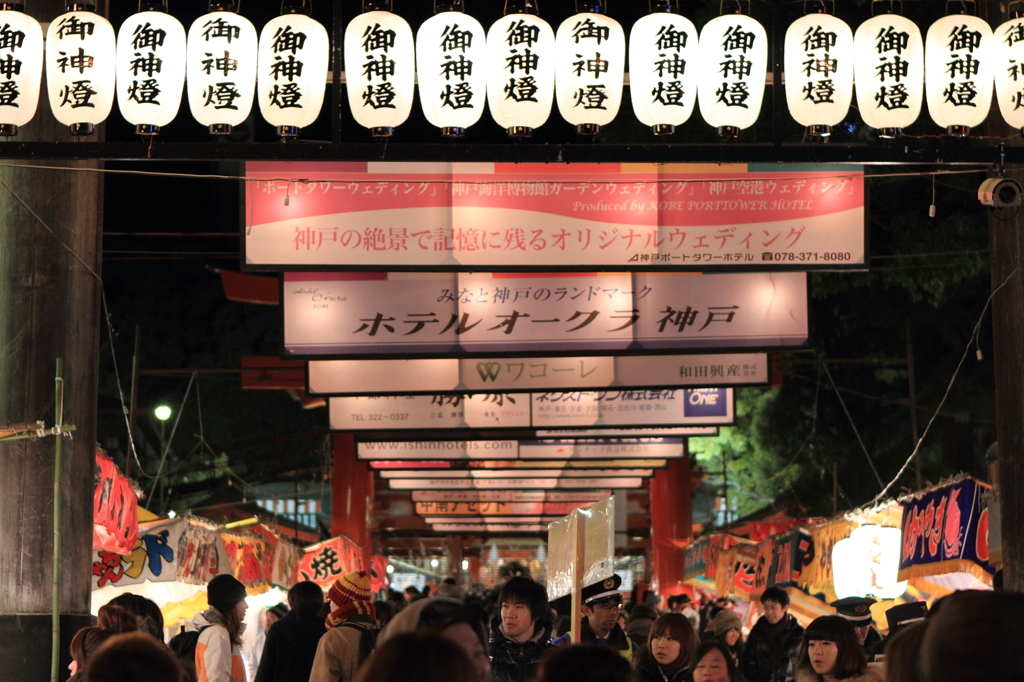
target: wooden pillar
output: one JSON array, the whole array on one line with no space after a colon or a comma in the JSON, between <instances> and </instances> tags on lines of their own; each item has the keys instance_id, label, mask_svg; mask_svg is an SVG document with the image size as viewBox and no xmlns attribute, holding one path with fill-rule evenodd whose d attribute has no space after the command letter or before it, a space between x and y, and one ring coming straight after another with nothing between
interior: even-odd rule
<instances>
[{"instance_id":1,"label":"wooden pillar","mask_svg":"<svg viewBox=\"0 0 1024 682\"><path fill-rule=\"evenodd\" d=\"M101 241L103 181L98 173L1 168L0 177L53 231L52 235L7 188L0 186L0 423L45 421L48 427L54 424L54 379L56 358L63 358L65 386L64 422L78 429L63 445L60 560L61 676L66 677L70 639L79 628L90 625L92 505L98 363ZM46 680L50 678L52 583L54 438L0 444L0 548L0 666L4 679ZM43 87L36 118L20 130L17 141L71 141L67 128L53 120ZM36 0L26 10L43 23L65 12L63 0ZM96 169L97 162L57 162L49 165Z\"/></svg>"},{"instance_id":2,"label":"wooden pillar","mask_svg":"<svg viewBox=\"0 0 1024 682\"><path fill-rule=\"evenodd\" d=\"M462 572L463 550L462 536L455 534L449 534L446 539L447 540L448 556L449 560L448 565L448 576L456 580L456 584L461 585L462 581Z\"/></svg>"},{"instance_id":3,"label":"wooden pillar","mask_svg":"<svg viewBox=\"0 0 1024 682\"><path fill-rule=\"evenodd\" d=\"M373 475L365 463L357 460L354 436L350 433L339 433L334 435L333 444L333 456L331 526L332 536L344 535L360 546L364 553L364 570L368 570L372 548L372 534L371 521L373 506Z\"/></svg>"},{"instance_id":4,"label":"wooden pillar","mask_svg":"<svg viewBox=\"0 0 1024 682\"><path fill-rule=\"evenodd\" d=\"M686 591L683 583L684 551L681 547L690 539L692 530L692 512L691 499L692 491L690 463L688 459L672 459L667 468L657 471L651 481L650 490L652 589L664 598Z\"/></svg>"}]
</instances>

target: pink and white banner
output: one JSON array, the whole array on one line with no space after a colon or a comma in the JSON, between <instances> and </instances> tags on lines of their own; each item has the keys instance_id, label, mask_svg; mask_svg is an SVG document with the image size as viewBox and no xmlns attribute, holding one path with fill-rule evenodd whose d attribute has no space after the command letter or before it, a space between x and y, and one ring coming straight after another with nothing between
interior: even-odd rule
<instances>
[{"instance_id":1,"label":"pink and white banner","mask_svg":"<svg viewBox=\"0 0 1024 682\"><path fill-rule=\"evenodd\" d=\"M506 490L500 491L415 491L411 493L413 502L485 503L562 503L571 502L581 507L603 500L612 495L612 490L577 491L573 492L546 492Z\"/></svg>"},{"instance_id":2,"label":"pink and white banner","mask_svg":"<svg viewBox=\"0 0 1024 682\"><path fill-rule=\"evenodd\" d=\"M708 166L637 164L566 165L485 163L310 163L248 162L244 249L246 270L386 270L469 271L597 269L662 270L797 270L863 267L865 255L864 181L862 171L830 171L798 166Z\"/></svg>"}]
</instances>

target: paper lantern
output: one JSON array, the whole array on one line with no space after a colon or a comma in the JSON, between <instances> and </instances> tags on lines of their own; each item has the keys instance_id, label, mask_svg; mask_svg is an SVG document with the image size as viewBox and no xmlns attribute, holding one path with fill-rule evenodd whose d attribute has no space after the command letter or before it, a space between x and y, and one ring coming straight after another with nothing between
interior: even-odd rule
<instances>
[{"instance_id":1,"label":"paper lantern","mask_svg":"<svg viewBox=\"0 0 1024 682\"><path fill-rule=\"evenodd\" d=\"M554 99L555 77L555 33L547 22L531 13L507 14L492 24L487 35L488 66L487 71L488 105L493 119L512 136L527 137L532 134L532 130L544 124L549 118Z\"/></svg>"},{"instance_id":2,"label":"paper lantern","mask_svg":"<svg viewBox=\"0 0 1024 682\"><path fill-rule=\"evenodd\" d=\"M172 122L179 109L185 77L186 36L184 28L179 21L167 13L158 11L146 11L130 16L118 30L116 67L117 99L122 116L136 127L137 133L145 135L157 134L160 127Z\"/></svg>"},{"instance_id":3,"label":"paper lantern","mask_svg":"<svg viewBox=\"0 0 1024 682\"><path fill-rule=\"evenodd\" d=\"M344 52L349 106L356 123L370 129L374 136L383 137L391 135L394 128L407 120L414 100L416 67L413 33L408 23L401 17L389 11L369 11L359 15L349 23L344 36Z\"/></svg>"},{"instance_id":4,"label":"paper lantern","mask_svg":"<svg viewBox=\"0 0 1024 682\"><path fill-rule=\"evenodd\" d=\"M187 56L187 89L189 105L193 116L199 123L208 127L211 134L226 135L231 133L232 126L241 124L250 114L255 89L258 44L256 31L251 22L235 12L216 10L200 17L191 25L188 33Z\"/></svg>"},{"instance_id":5,"label":"paper lantern","mask_svg":"<svg viewBox=\"0 0 1024 682\"><path fill-rule=\"evenodd\" d=\"M717 128L721 137L736 137L739 131L756 123L762 105L767 64L767 35L762 25L751 17L739 13L712 18L701 30L699 48L701 68L698 86L698 100L702 116L707 123Z\"/></svg>"},{"instance_id":6,"label":"paper lantern","mask_svg":"<svg viewBox=\"0 0 1024 682\"><path fill-rule=\"evenodd\" d=\"M1019 17L1008 20L995 29L993 37L992 55L996 97L1000 112L1007 124L1024 132L1024 18Z\"/></svg>"},{"instance_id":7,"label":"paper lantern","mask_svg":"<svg viewBox=\"0 0 1024 682\"><path fill-rule=\"evenodd\" d=\"M39 23L33 18L21 11L4 9L0 14L0 136L17 135L18 127L28 123L34 116L38 105L44 56L43 34Z\"/></svg>"},{"instance_id":8,"label":"paper lantern","mask_svg":"<svg viewBox=\"0 0 1024 682\"><path fill-rule=\"evenodd\" d=\"M114 99L116 43L114 30L106 19L92 11L93 6L85 3L70 3L68 12L56 18L50 23L46 35L46 65L47 87L51 109L57 121L69 126L72 135L88 135L93 133L95 125L104 121L109 115Z\"/></svg>"},{"instance_id":9,"label":"paper lantern","mask_svg":"<svg viewBox=\"0 0 1024 682\"><path fill-rule=\"evenodd\" d=\"M982 124L989 112L993 88L993 58L991 54L992 32L987 22L979 17L964 15L952 15L937 19L928 30L925 42L925 89L929 112L934 122L947 130L949 135L964 136L969 134L970 128Z\"/></svg>"},{"instance_id":10,"label":"paper lantern","mask_svg":"<svg viewBox=\"0 0 1024 682\"><path fill-rule=\"evenodd\" d=\"M924 97L924 45L920 31L913 21L895 14L882 14L869 19L859 26L854 37L854 68L858 109L865 124L878 130L880 137L890 138L899 136L902 129L915 122L920 113Z\"/></svg>"},{"instance_id":11,"label":"paper lantern","mask_svg":"<svg viewBox=\"0 0 1024 682\"><path fill-rule=\"evenodd\" d=\"M417 74L420 102L426 119L433 125L440 128L444 136L457 137L464 135L465 129L478 122L486 106L487 90L487 52L485 31L476 19L460 11L443 11L424 21L416 35ZM462 2L451 2L450 7L461 7Z\"/></svg>"},{"instance_id":12,"label":"paper lantern","mask_svg":"<svg viewBox=\"0 0 1024 682\"><path fill-rule=\"evenodd\" d=\"M865 525L854 530L849 537L836 543L832 553L832 564L834 588L838 598L871 596L881 599L894 599L906 592L907 582L897 580L900 559L902 534L899 528Z\"/></svg>"},{"instance_id":13,"label":"paper lantern","mask_svg":"<svg viewBox=\"0 0 1024 682\"><path fill-rule=\"evenodd\" d=\"M807 127L811 136L826 137L831 134L831 127L841 122L847 116L853 93L853 34L849 26L835 16L824 14L808 14L794 21L787 30L784 46L785 89L789 111L796 122Z\"/></svg>"},{"instance_id":14,"label":"paper lantern","mask_svg":"<svg viewBox=\"0 0 1024 682\"><path fill-rule=\"evenodd\" d=\"M260 35L259 46L257 87L260 111L266 121L277 128L280 137L296 137L300 129L314 123L321 112L328 69L330 45L327 31L320 23L303 14L291 13L271 19L264 27Z\"/></svg>"},{"instance_id":15,"label":"paper lantern","mask_svg":"<svg viewBox=\"0 0 1024 682\"><path fill-rule=\"evenodd\" d=\"M633 109L639 121L651 127L655 134L671 134L676 126L686 122L692 114L696 99L699 62L698 33L691 21L677 14L666 12L655 12L640 18L631 28L629 40L630 89Z\"/></svg>"},{"instance_id":16,"label":"paper lantern","mask_svg":"<svg viewBox=\"0 0 1024 682\"><path fill-rule=\"evenodd\" d=\"M561 116L569 123L576 125L578 134L598 134L601 126L610 123L617 114L621 104L626 51L624 30L616 20L598 12L604 3L586 3L591 11L583 11L563 21L556 33L556 99ZM577 1L577 9L583 9Z\"/></svg>"}]
</instances>

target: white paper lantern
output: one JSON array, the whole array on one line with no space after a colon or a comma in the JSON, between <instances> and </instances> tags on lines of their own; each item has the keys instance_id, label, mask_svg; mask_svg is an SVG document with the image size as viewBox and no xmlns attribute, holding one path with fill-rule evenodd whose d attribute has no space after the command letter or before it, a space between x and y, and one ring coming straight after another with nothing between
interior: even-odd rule
<instances>
[{"instance_id":1,"label":"white paper lantern","mask_svg":"<svg viewBox=\"0 0 1024 682\"><path fill-rule=\"evenodd\" d=\"M701 30L699 48L701 68L698 89L698 98L701 114L707 123L717 128L722 137L737 137L738 131L749 127L756 122L762 105L767 65L767 35L762 25L751 17L739 13L717 17L709 21Z\"/></svg>"},{"instance_id":2,"label":"white paper lantern","mask_svg":"<svg viewBox=\"0 0 1024 682\"><path fill-rule=\"evenodd\" d=\"M187 44L187 89L189 105L193 116L200 124L208 126L211 134L230 134L232 126L241 124L250 115L254 93L257 69L257 36L254 26L244 17L234 12L216 11L199 17L189 28Z\"/></svg>"},{"instance_id":3,"label":"white paper lantern","mask_svg":"<svg viewBox=\"0 0 1024 682\"><path fill-rule=\"evenodd\" d=\"M316 122L322 107L328 67L330 47L327 30L310 16L294 13L280 16L270 20L260 33L257 87L260 111L266 121L277 128L278 134L283 137L296 137L299 129Z\"/></svg>"},{"instance_id":4,"label":"white paper lantern","mask_svg":"<svg viewBox=\"0 0 1024 682\"><path fill-rule=\"evenodd\" d=\"M512 136L526 137L548 120L554 100L555 76L555 41L554 32L548 23L537 16L523 13L504 16L491 25L487 35L488 67L487 72L488 104L493 119Z\"/></svg>"},{"instance_id":5,"label":"white paper lantern","mask_svg":"<svg viewBox=\"0 0 1024 682\"><path fill-rule=\"evenodd\" d=\"M46 65L47 87L51 109L57 121L69 126L73 135L91 135L95 125L104 121L109 115L114 100L116 41L113 27L105 18L91 11L74 10L57 17L50 23L46 35Z\"/></svg>"},{"instance_id":6,"label":"white paper lantern","mask_svg":"<svg viewBox=\"0 0 1024 682\"><path fill-rule=\"evenodd\" d=\"M465 129L478 122L486 106L487 90L487 59L486 32L477 20L463 12L447 11L433 15L422 24L416 35L417 76L420 101L426 119L433 125L442 129L444 135L454 137L463 136Z\"/></svg>"},{"instance_id":7,"label":"white paper lantern","mask_svg":"<svg viewBox=\"0 0 1024 682\"><path fill-rule=\"evenodd\" d=\"M18 127L28 123L34 116L38 105L44 56L43 34L39 23L33 18L21 11L5 10L0 12L0 136L17 135Z\"/></svg>"},{"instance_id":8,"label":"white paper lantern","mask_svg":"<svg viewBox=\"0 0 1024 682\"><path fill-rule=\"evenodd\" d=\"M698 34L692 22L676 13L658 12L641 17L631 28L629 41L630 91L633 109L639 121L651 127L656 134L671 134L675 127L690 119L696 101L697 75L701 68L699 61Z\"/></svg>"},{"instance_id":9,"label":"white paper lantern","mask_svg":"<svg viewBox=\"0 0 1024 682\"><path fill-rule=\"evenodd\" d=\"M603 14L592 12L581 12L563 21L556 33L556 99L561 116L568 122L575 125L580 134L595 134L614 119L621 105L626 52L624 31L617 21Z\"/></svg>"},{"instance_id":10,"label":"white paper lantern","mask_svg":"<svg viewBox=\"0 0 1024 682\"><path fill-rule=\"evenodd\" d=\"M349 23L344 36L344 54L349 107L357 123L371 130L373 136L391 136L393 129L407 120L414 100L416 67L413 33L408 23L401 17L388 11L370 11L359 15Z\"/></svg>"},{"instance_id":11,"label":"white paper lantern","mask_svg":"<svg viewBox=\"0 0 1024 682\"><path fill-rule=\"evenodd\" d=\"M1024 18L1014 18L1003 23L994 30L992 52L996 97L1000 112L1007 124L1020 130L1024 130Z\"/></svg>"},{"instance_id":12,"label":"white paper lantern","mask_svg":"<svg viewBox=\"0 0 1024 682\"><path fill-rule=\"evenodd\" d=\"M929 112L933 121L953 135L962 136L969 134L969 129L982 123L989 113L993 88L993 60L991 52L992 32L987 22L979 17L964 15L952 15L940 18L929 27L925 42L925 89Z\"/></svg>"},{"instance_id":13,"label":"white paper lantern","mask_svg":"<svg viewBox=\"0 0 1024 682\"><path fill-rule=\"evenodd\" d=\"M787 30L784 46L785 89L789 111L796 122L808 127L811 135L821 137L829 136L832 126L839 124L847 116L853 93L853 34L849 26L839 18L825 14L808 14L794 21Z\"/></svg>"},{"instance_id":14,"label":"white paper lantern","mask_svg":"<svg viewBox=\"0 0 1024 682\"><path fill-rule=\"evenodd\" d=\"M855 80L858 108L865 124L879 130L880 137L897 137L902 129L914 123L919 116L924 98L924 44L920 31L913 21L895 14L882 14L868 19L859 26L854 37Z\"/></svg>"},{"instance_id":15,"label":"white paper lantern","mask_svg":"<svg viewBox=\"0 0 1024 682\"><path fill-rule=\"evenodd\" d=\"M116 75L118 104L122 115L127 121L135 125L138 134L157 134L160 127L172 122L179 109L185 77L186 38L184 28L178 20L165 12L147 11L130 16L118 30Z\"/></svg>"},{"instance_id":16,"label":"white paper lantern","mask_svg":"<svg viewBox=\"0 0 1024 682\"><path fill-rule=\"evenodd\" d=\"M901 530L896 528L865 525L854 530L849 537L836 543L832 555L832 564L834 588L838 598L871 596L881 599L895 599L906 592L907 582L897 580L901 548Z\"/></svg>"}]
</instances>

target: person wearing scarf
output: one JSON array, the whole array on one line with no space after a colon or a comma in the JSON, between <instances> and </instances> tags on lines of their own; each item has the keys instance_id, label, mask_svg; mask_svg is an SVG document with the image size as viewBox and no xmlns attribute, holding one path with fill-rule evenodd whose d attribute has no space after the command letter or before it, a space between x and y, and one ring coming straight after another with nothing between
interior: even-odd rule
<instances>
[{"instance_id":1,"label":"person wearing scarf","mask_svg":"<svg viewBox=\"0 0 1024 682\"><path fill-rule=\"evenodd\" d=\"M354 571L344 575L333 584L328 593L328 598L335 608L326 618L327 631L320 639L308 682L353 682L360 665L360 644L367 631L377 629L369 579L365 571Z\"/></svg>"}]
</instances>

